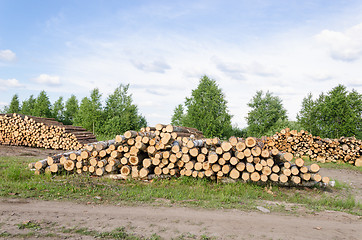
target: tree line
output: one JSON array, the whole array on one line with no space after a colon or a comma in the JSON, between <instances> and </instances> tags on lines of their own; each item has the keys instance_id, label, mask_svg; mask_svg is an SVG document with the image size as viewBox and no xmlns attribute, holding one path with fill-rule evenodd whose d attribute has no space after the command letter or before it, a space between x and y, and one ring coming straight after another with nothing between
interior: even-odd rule
<instances>
[{"instance_id":1,"label":"tree line","mask_svg":"<svg viewBox=\"0 0 362 240\"><path fill-rule=\"evenodd\" d=\"M247 104L250 110L246 118L248 127L241 129L231 123L232 116L228 109L225 95L214 79L203 76L199 81L197 88L193 90L190 97L186 97L185 102L176 106L171 119L171 124L176 125L196 128L202 131L206 137L214 137L227 138L231 136L245 137L250 136L258 137L265 136L270 136L286 127L298 130L304 129L315 135L330 138L338 138L342 136L355 136L362 140L362 95L355 90L348 92L345 86L339 85L326 93L321 93L315 100L310 92L303 100L301 109L297 116L297 121L290 121L281 99L270 92L258 91ZM120 85L113 93L108 96L103 107L101 100L102 96L97 88L92 90L89 97L84 97L79 104L77 98L73 95L65 101L62 96L52 104L44 90L36 98L32 95L20 104L17 93L13 97L11 103L2 111L8 113L16 113L44 117L51 117L65 124L72 124L83 127L100 135L105 135L109 136L119 134L131 129L136 130L147 125L145 117L138 113L138 107L133 102L132 95L128 93L129 85Z\"/></svg>"},{"instance_id":2,"label":"tree line","mask_svg":"<svg viewBox=\"0 0 362 240\"><path fill-rule=\"evenodd\" d=\"M138 113L138 107L133 102L132 95L128 93L129 85L124 85L120 84L107 98L103 107L101 99L103 97L98 88L92 90L89 97L85 97L79 102L75 95L71 95L65 102L61 95L52 105L47 94L45 91L41 91L36 98L32 95L21 103L17 94L13 96L10 104L3 109L3 113L17 113L34 116L42 117L53 118L67 125L72 125L81 126L98 135L114 136L130 129L139 129L148 125L145 117Z\"/></svg>"},{"instance_id":3,"label":"tree line","mask_svg":"<svg viewBox=\"0 0 362 240\"><path fill-rule=\"evenodd\" d=\"M302 101L302 107L297 116L297 121L290 121L287 116L287 112L278 96L274 96L271 92L258 91L247 104L250 109L246 118L248 126L243 129L239 129L235 126L230 125L232 116L228 110L224 94L215 81L204 75L200 80L198 87L192 91L191 97L187 98L184 103L175 107L173 115L171 119L172 124L198 128L203 131L204 135L208 137L218 136L224 138L234 135L240 137L255 136L253 137L270 136L284 128L288 127L291 129L299 130L303 129L308 131L314 135L326 138L338 138L342 136L354 136L362 140L362 95L355 90L348 92L345 86L341 85L337 86L327 93L321 93L317 99L313 100L312 94L308 94Z\"/></svg>"}]
</instances>

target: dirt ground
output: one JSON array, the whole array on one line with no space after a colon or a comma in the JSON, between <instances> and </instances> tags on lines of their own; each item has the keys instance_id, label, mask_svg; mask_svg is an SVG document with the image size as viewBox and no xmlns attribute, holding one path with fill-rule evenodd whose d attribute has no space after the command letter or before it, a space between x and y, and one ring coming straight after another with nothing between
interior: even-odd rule
<instances>
[{"instance_id":1,"label":"dirt ground","mask_svg":"<svg viewBox=\"0 0 362 240\"><path fill-rule=\"evenodd\" d=\"M219 239L337 239L359 239L362 235L362 219L356 216L332 211L303 216L291 216L275 213L245 212L237 210L212 210L174 207L124 206L92 205L78 204L67 202L44 201L9 199L1 199L0 204L0 212L1 232L22 233L26 230L18 229L17 224L29 221L38 222L44 229L37 231L46 231L56 232L60 227L73 228L87 228L99 231L110 231L118 227L125 227L127 231L148 237L155 233L166 239L170 239L179 236L198 236L202 235ZM61 239L65 238L76 239L94 239L88 236L67 235L63 233L61 237L52 237L47 239Z\"/></svg>"},{"instance_id":2,"label":"dirt ground","mask_svg":"<svg viewBox=\"0 0 362 240\"><path fill-rule=\"evenodd\" d=\"M31 157L36 158L40 160L40 159L44 159L48 156L49 156L64 152L64 150L57 150L38 148L32 148L30 147L16 146L0 145L0 156L12 156Z\"/></svg>"},{"instance_id":3,"label":"dirt ground","mask_svg":"<svg viewBox=\"0 0 362 240\"><path fill-rule=\"evenodd\" d=\"M215 210L178 207L164 207L143 205L139 206L122 206L83 204L78 204L70 202L46 201L23 199L0 199L0 239L8 239L7 234L15 239L31 239L94 239L94 237L75 233L66 233L60 229L69 228L86 228L100 232L109 231L119 227L124 227L127 232L142 236L150 237L154 232L165 239L200 239L201 236L214 237L214 239L361 239L362 233L362 217L340 212L330 211L325 211L312 214L290 214L273 212L269 213L239 211L241 210L225 210L221 209ZM355 194L357 200L362 200L362 174L351 170L321 169L322 174L350 185ZM49 155L61 152L59 151L18 147L0 146L0 155L37 157L42 159ZM36 229L19 229L19 224L30 223L37 223L40 227ZM36 231L36 235L23 235L31 231Z\"/></svg>"}]
</instances>

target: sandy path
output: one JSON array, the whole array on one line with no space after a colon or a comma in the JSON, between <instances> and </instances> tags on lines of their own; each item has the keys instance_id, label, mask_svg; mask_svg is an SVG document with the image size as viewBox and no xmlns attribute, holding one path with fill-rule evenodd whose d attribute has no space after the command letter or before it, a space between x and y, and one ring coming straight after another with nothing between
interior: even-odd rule
<instances>
[{"instance_id":1,"label":"sandy path","mask_svg":"<svg viewBox=\"0 0 362 240\"><path fill-rule=\"evenodd\" d=\"M344 169L333 169L321 168L320 173L323 176L327 176L334 180L338 180L339 182L347 184L350 188L351 192L354 196L356 200L362 203L362 173L357 171L350 170Z\"/></svg>"},{"instance_id":2,"label":"sandy path","mask_svg":"<svg viewBox=\"0 0 362 240\"><path fill-rule=\"evenodd\" d=\"M15 199L0 199L0 233L5 231L14 234L25 230L19 230L16 225L28 220L49 223L57 223L56 227L85 227L98 231L110 231L118 227L126 227L126 231L149 237L152 233L156 233L167 240L185 234L194 234L198 236L204 235L218 239L339 239L361 239L362 233L362 218L339 212L322 212L315 215L297 216L282 215L277 213L245 212L237 210L213 210L176 207L126 206L92 205L77 204L69 202L42 201ZM91 237L78 235L75 239L92 239Z\"/></svg>"}]
</instances>

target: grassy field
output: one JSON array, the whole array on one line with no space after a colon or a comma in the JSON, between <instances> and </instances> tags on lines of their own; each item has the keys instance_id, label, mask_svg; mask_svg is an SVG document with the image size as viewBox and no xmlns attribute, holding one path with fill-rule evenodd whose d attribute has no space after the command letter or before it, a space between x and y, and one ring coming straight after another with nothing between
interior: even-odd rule
<instances>
[{"instance_id":1,"label":"grassy field","mask_svg":"<svg viewBox=\"0 0 362 240\"><path fill-rule=\"evenodd\" d=\"M349 186L336 182L335 188L296 188L272 186L266 186L243 182L225 183L218 183L205 179L197 179L186 177L167 179L157 179L150 181L137 181L133 180L125 181L117 181L104 178L91 177L86 175L67 174L63 175L43 175L37 176L27 169L27 163L37 160L23 157L0 157L0 197L25 198L52 200L67 200L91 204L98 204L102 203L118 205L124 204L128 205L145 203L149 204L167 206L182 206L212 208L230 208L246 210L253 210L258 206L262 206L274 211L294 213L300 213L324 210L332 210L343 211L362 216L362 204L356 201ZM361 169L351 166L353 170L361 171Z\"/></svg>"}]
</instances>

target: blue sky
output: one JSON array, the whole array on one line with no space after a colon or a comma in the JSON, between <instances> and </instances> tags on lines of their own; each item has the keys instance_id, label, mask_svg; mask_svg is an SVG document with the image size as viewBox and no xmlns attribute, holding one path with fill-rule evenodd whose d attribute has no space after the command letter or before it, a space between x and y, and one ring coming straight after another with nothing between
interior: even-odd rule
<instances>
[{"instance_id":1,"label":"blue sky","mask_svg":"<svg viewBox=\"0 0 362 240\"><path fill-rule=\"evenodd\" d=\"M60 96L67 98L74 93L79 100L88 95L93 88L98 87L105 98L120 84L130 84L130 92L141 113L145 116L151 126L157 123L169 123L174 107L185 100L197 86L200 77L205 74L216 80L226 96L233 123L241 127L246 127L245 117L249 110L247 104L257 90L270 91L281 98L291 120L295 120L303 99L310 91L316 96L331 89L339 84L343 84L362 93L362 1L307 1L277 0L221 1L206 0L182 1L123 1L31 0L0 0L0 108L8 103L16 92L22 101L32 94L36 96L45 89L53 102Z\"/></svg>"}]
</instances>

